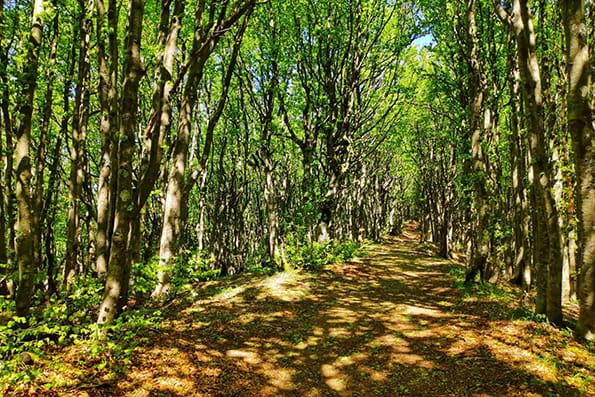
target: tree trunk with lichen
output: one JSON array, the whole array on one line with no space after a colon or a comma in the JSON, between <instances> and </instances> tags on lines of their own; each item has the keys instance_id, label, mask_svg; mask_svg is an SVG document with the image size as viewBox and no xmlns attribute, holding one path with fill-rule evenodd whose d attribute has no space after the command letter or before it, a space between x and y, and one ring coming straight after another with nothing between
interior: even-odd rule
<instances>
[{"instance_id":1,"label":"tree trunk with lichen","mask_svg":"<svg viewBox=\"0 0 595 397\"><path fill-rule=\"evenodd\" d=\"M32 26L29 39L30 46L28 47L27 60L23 66L21 86L23 87L19 100L18 109L19 124L16 130L16 193L18 216L16 231L16 255L19 271L19 284L16 296L16 316L27 316L29 311L34 291L35 276L39 266L35 261L34 248L35 244L34 240L38 234L34 229L32 191L31 137L34 95L37 87L37 74L41 42L42 42L44 5L42 0L35 0L32 6Z\"/></svg>"},{"instance_id":2,"label":"tree trunk with lichen","mask_svg":"<svg viewBox=\"0 0 595 397\"><path fill-rule=\"evenodd\" d=\"M595 340L595 193L595 152L593 124L590 93L590 80L592 71L589 59L589 49L587 43L587 31L584 0L562 0L560 5L564 23L567 47L568 71L569 88L567 101L568 117L568 127L572 136L574 153L576 180L576 206L578 221L578 234L577 267L579 271L579 294L580 312L577 331L580 336L588 340Z\"/></svg>"},{"instance_id":3,"label":"tree trunk with lichen","mask_svg":"<svg viewBox=\"0 0 595 397\"><path fill-rule=\"evenodd\" d=\"M469 105L470 128L471 132L472 164L474 175L474 204L476 217L474 225L471 261L464 283L470 283L479 271L481 282L486 281L486 271L489 252L489 240L488 225L489 207L486 174L487 174L482 143L486 129L482 117L484 110L484 97L485 77L479 64L478 39L475 17L475 0L470 0L467 5L467 31L471 45L469 59L470 69L470 77L469 86L471 90L471 99Z\"/></svg>"},{"instance_id":4,"label":"tree trunk with lichen","mask_svg":"<svg viewBox=\"0 0 595 397\"><path fill-rule=\"evenodd\" d=\"M127 54L124 72L124 79L121 104L121 119L117 139L119 163L117 167L117 173L112 176L117 178L116 207L114 222L114 228L104 295L99 310L97 324L110 324L122 308L127 299L126 292L129 281L131 264L128 243L134 214L136 214L135 203L133 199L133 185L132 180L135 143L136 123L138 108L138 94L140 81L144 74L144 68L142 64L140 47L144 9L145 4L144 0L130 0L128 17L126 47Z\"/></svg>"},{"instance_id":5,"label":"tree trunk with lichen","mask_svg":"<svg viewBox=\"0 0 595 397\"><path fill-rule=\"evenodd\" d=\"M545 285L545 289L538 286L538 301L546 304L537 306L537 313L546 314L549 321L560 325L562 321L562 252L560 242L560 233L558 221L558 213L552 191L552 178L549 159L547 155L545 135L543 97L540 67L537 54L536 41L529 0L514 0L512 13L506 12L498 0L494 0L494 6L500 18L513 32L516 40L525 109L525 120L529 142L529 150L532 166L532 194L534 198L532 212L534 231L536 277L536 282Z\"/></svg>"}]
</instances>

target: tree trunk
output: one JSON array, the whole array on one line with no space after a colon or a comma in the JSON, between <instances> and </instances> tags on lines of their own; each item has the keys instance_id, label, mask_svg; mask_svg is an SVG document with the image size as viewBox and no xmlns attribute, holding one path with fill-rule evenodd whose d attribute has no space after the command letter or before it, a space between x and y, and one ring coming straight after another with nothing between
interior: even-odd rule
<instances>
[{"instance_id":1,"label":"tree trunk","mask_svg":"<svg viewBox=\"0 0 595 397\"><path fill-rule=\"evenodd\" d=\"M520 109L518 99L520 94L518 65L515 57L511 55L509 64L510 76L509 75L512 104L511 121L510 153L512 168L512 185L514 197L513 234L513 262L512 281L528 291L531 285L531 267L530 238L530 216L528 210L528 204L527 191L525 187L526 169L526 154L524 149L525 141L520 134L521 125L518 116Z\"/></svg>"},{"instance_id":2,"label":"tree trunk","mask_svg":"<svg viewBox=\"0 0 595 397\"><path fill-rule=\"evenodd\" d=\"M592 112L589 93L591 84L590 80L592 71L589 59L589 51L586 39L587 28L585 14L585 0L562 0L560 5L564 20L567 48L569 88L567 105L568 109L568 127L572 135L575 160L576 180L576 197L578 224L578 246L576 263L579 270L579 292L580 314L577 326L577 331L580 336L588 340L595 340L595 232L595 187L593 183L595 179L595 151Z\"/></svg>"},{"instance_id":3,"label":"tree trunk","mask_svg":"<svg viewBox=\"0 0 595 397\"><path fill-rule=\"evenodd\" d=\"M59 168L61 161L62 138L66 133L59 135L50 157L52 162L49 168L49 175L42 213L41 216L45 223L43 230L43 238L45 242L45 253L43 257L45 264L47 279L47 288L45 296L46 302L50 302L51 297L57 292L56 271L56 252L54 230L57 208L56 200L58 196L58 184L60 179ZM68 101L63 105L68 109Z\"/></svg>"},{"instance_id":4,"label":"tree trunk","mask_svg":"<svg viewBox=\"0 0 595 397\"><path fill-rule=\"evenodd\" d=\"M208 36L200 36L201 31L197 30L193 46L193 53L197 54L191 67L188 76L181 105L180 118L173 156L173 160L165 199L163 227L161 236L159 257L161 269L158 273L158 283L152 295L159 296L169 292L171 273L173 266L173 261L178 252L178 240L187 216L186 201L192 188L198 179L205 171L210 154L214 130L224 108L243 33L246 27L246 19L236 38L229 65L224 77L222 90L217 107L208 121L202 154L198 168L185 184L187 161L192 121L192 114L197 100L196 87L201 81L205 64L221 37L217 32L225 27L229 28L240 16L251 8L238 10L239 15L233 14L225 20L224 15L219 15L219 22L213 28L213 32L207 31ZM197 9L196 21L202 20L203 9Z\"/></svg>"},{"instance_id":5,"label":"tree trunk","mask_svg":"<svg viewBox=\"0 0 595 397\"><path fill-rule=\"evenodd\" d=\"M470 0L467 5L468 34L471 45L469 58L471 70L470 81L471 97L469 114L472 145L472 164L474 175L474 187L475 199L474 204L476 215L474 222L475 229L473 233L474 238L472 260L470 267L465 279L465 283L471 282L479 271L481 283L485 281L487 264L489 252L489 244L488 221L489 209L485 160L482 146L483 134L487 131L482 120L484 92L486 82L479 63L477 28L475 18L475 0Z\"/></svg>"},{"instance_id":6,"label":"tree trunk","mask_svg":"<svg viewBox=\"0 0 595 397\"><path fill-rule=\"evenodd\" d=\"M32 14L32 27L29 40L30 44L23 69L20 86L24 87L18 100L18 111L20 122L16 131L16 192L18 215L16 245L16 256L19 269L19 284L16 297L16 314L23 317L28 315L34 290L35 275L40 265L35 262L34 248L35 244L34 240L38 233L34 228L32 217L32 188L31 184L32 172L32 167L30 155L31 147L31 136L34 95L37 87L37 73L39 61L40 47L42 41L44 5L42 0L34 0Z\"/></svg>"},{"instance_id":7,"label":"tree trunk","mask_svg":"<svg viewBox=\"0 0 595 397\"><path fill-rule=\"evenodd\" d=\"M264 159L265 177L264 198L267 215L268 245L268 260L275 265L279 260L278 234L279 226L279 221L277 211L277 201L275 198L275 185L274 168L270 156L270 147L265 150L268 154Z\"/></svg>"},{"instance_id":8,"label":"tree trunk","mask_svg":"<svg viewBox=\"0 0 595 397\"><path fill-rule=\"evenodd\" d=\"M8 220L8 199L10 190L6 183L7 180L6 175L13 172L6 168L9 155L5 154L4 138L0 137L0 168L0 198L0 277L3 279L0 282L0 289L4 290L4 286L8 286L11 270L8 264L8 256L7 244L8 232L6 227ZM0 0L0 82L5 88L6 80L6 58L4 55L5 50L3 45L4 41L4 0ZM5 98L8 94L6 88L0 99L1 103L0 110L2 114L0 118L0 130L4 133L1 135L7 137L13 133L10 130L10 117L7 110L8 102ZM6 149L13 149L8 147L8 141L6 143Z\"/></svg>"},{"instance_id":9,"label":"tree trunk","mask_svg":"<svg viewBox=\"0 0 595 397\"><path fill-rule=\"evenodd\" d=\"M160 263L158 275L158 284L153 292L153 296L158 296L169 293L171 273L177 249L178 237L181 231L181 220L182 210L188 151L192 121L192 116L196 100L196 88L202 76L202 68L207 59L204 58L192 65L188 74L183 96L181 102L180 119L176 136L171 169L169 175L165 200L163 226L161 235L159 257ZM196 37L193 48L196 52L202 45L201 41L202 37ZM198 15L197 20L202 16Z\"/></svg>"},{"instance_id":10,"label":"tree trunk","mask_svg":"<svg viewBox=\"0 0 595 397\"><path fill-rule=\"evenodd\" d=\"M101 159L98 183L97 200L97 227L95 245L96 252L95 271L100 278L104 277L108 269L110 241L113 229L113 210L115 198L113 181L117 178L111 174L111 164L117 162L116 145L112 138L112 130L117 129L118 119L117 87L118 77L118 42L117 38L118 26L118 7L117 0L109 0L107 17L109 28L105 26L105 0L96 0L96 7L97 22L96 24L99 89L100 119ZM108 30L109 62L104 35L104 30Z\"/></svg>"},{"instance_id":11,"label":"tree trunk","mask_svg":"<svg viewBox=\"0 0 595 397\"><path fill-rule=\"evenodd\" d=\"M69 181L69 199L67 237L67 248L65 256L64 278L66 287L66 294L70 295L75 274L79 267L81 246L81 227L80 223L81 201L84 180L85 168L84 154L89 110L89 94L88 89L90 68L89 49L91 22L90 17L92 4L85 4L85 0L80 0L79 3L81 12L79 29L80 35L78 66L73 115L72 144L70 152L71 167Z\"/></svg>"},{"instance_id":12,"label":"tree trunk","mask_svg":"<svg viewBox=\"0 0 595 397\"><path fill-rule=\"evenodd\" d=\"M2 123L4 127L5 145L5 149L0 155L3 160L2 164L4 168L2 169L4 190L2 196L4 203L6 223L6 285L8 294L13 298L15 294L15 284L13 279L9 276L14 272L15 262L15 240L16 234L15 230L16 220L14 201L15 194L14 183L14 127L14 122L11 118L10 103L11 105L10 93L7 88L1 91L0 104L2 115ZM4 87L8 87L9 82L7 74L7 69L9 62L9 50L8 46L4 47L6 40L0 40L0 82Z\"/></svg>"},{"instance_id":13,"label":"tree trunk","mask_svg":"<svg viewBox=\"0 0 595 397\"><path fill-rule=\"evenodd\" d=\"M532 186L535 196L535 206L533 214L538 218L534 219L534 223L541 222L545 217L545 223L542 234L538 234L542 228L538 227L534 228L536 252L540 258L535 258L536 264L541 264L544 259L547 266L547 271L537 272L536 278L544 278L547 286L545 301L545 312L549 320L558 325L562 324L561 288L562 284L562 255L559 237L558 213L552 193L552 176L546 149L541 77L529 0L513 0L513 15L508 15L497 1L493 2L497 11L502 20L509 24L516 37L525 107L525 118L529 139L529 147L531 155L533 168L533 177Z\"/></svg>"},{"instance_id":14,"label":"tree trunk","mask_svg":"<svg viewBox=\"0 0 595 397\"><path fill-rule=\"evenodd\" d=\"M133 199L133 187L132 180L135 143L139 83L145 72L141 59L141 50L140 46L145 2L141 0L129 0L129 12L128 16L126 46L127 54L125 62L123 87L121 105L121 121L119 126L118 153L119 158L117 180L116 209L114 221L114 228L104 295L99 309L98 324L109 324L122 309L122 305L126 300L125 292L129 281L131 264L128 245L132 222L132 215L137 214L136 205Z\"/></svg>"},{"instance_id":15,"label":"tree trunk","mask_svg":"<svg viewBox=\"0 0 595 397\"><path fill-rule=\"evenodd\" d=\"M44 232L48 229L47 218L42 217L46 209L44 206L44 187L46 182L45 173L47 164L47 160L50 126L53 110L54 84L56 73L56 62L59 28L59 15L56 13L53 18L50 39L48 60L46 66L45 80L47 84L42 110L42 116L39 129L37 151L35 161L35 185L32 192L32 220L33 228L37 233L34 239L34 262L42 265L48 257L47 251L52 247L46 245L46 252L42 254L42 228ZM48 278L47 283L48 289L44 292L47 300L53 292L54 285ZM61 138L60 136L55 144L61 146ZM52 6L56 7L56 0ZM50 251L49 256L53 255Z\"/></svg>"}]
</instances>

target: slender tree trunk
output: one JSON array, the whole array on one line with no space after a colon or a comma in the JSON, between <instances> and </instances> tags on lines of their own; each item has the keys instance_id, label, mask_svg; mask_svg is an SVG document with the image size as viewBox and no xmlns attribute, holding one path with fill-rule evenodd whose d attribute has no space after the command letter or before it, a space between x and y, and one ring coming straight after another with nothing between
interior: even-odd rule
<instances>
[{"instance_id":1,"label":"slender tree trunk","mask_svg":"<svg viewBox=\"0 0 595 397\"><path fill-rule=\"evenodd\" d=\"M275 167L272 160L271 151L271 120L267 120L264 124L262 128L269 131L263 131L264 139L261 149L265 179L264 190L264 200L266 209L267 219L268 245L268 260L273 264L278 264L279 260L278 234L279 230L279 221L277 211L276 188L274 169ZM271 92L271 98L274 96Z\"/></svg>"},{"instance_id":2,"label":"slender tree trunk","mask_svg":"<svg viewBox=\"0 0 595 397\"><path fill-rule=\"evenodd\" d=\"M185 5L185 1L179 0L174 1L173 14L170 19L171 9L171 0L163 0L162 4L159 27L158 42L159 47L163 49L160 60L161 66L155 73L152 100L152 109L149 124L145 131L143 155L141 161L140 179L138 184L136 201L138 212L144 207L160 175L160 170L163 154L163 141L165 136L170 130L172 109L171 98L173 87L172 79L174 71L178 37L181 28ZM140 242L141 234L140 219L143 215L139 214L131 236L131 246L134 247L133 257L140 259Z\"/></svg>"},{"instance_id":3,"label":"slender tree trunk","mask_svg":"<svg viewBox=\"0 0 595 397\"><path fill-rule=\"evenodd\" d=\"M13 122L11 118L10 105L9 90L5 89L1 91L0 104L2 115L2 123L5 134L5 149L0 155L3 160L2 165L3 184L2 199L4 203L4 213L6 220L5 244L6 248L6 284L9 295L15 296L14 281L7 277L13 273L15 264L15 209L13 204L14 190L13 182L14 164L14 146L13 139L14 135ZM0 40L0 82L3 86L8 87L8 83L7 69L9 61L9 49L4 47L5 40ZM3 24L0 29L3 33ZM4 8L1 12L3 16Z\"/></svg>"},{"instance_id":4,"label":"slender tree trunk","mask_svg":"<svg viewBox=\"0 0 595 397\"><path fill-rule=\"evenodd\" d=\"M37 234L34 239L34 247L33 251L35 263L43 264L47 258L47 254L42 253L42 230L47 230L47 219L41 215L45 212L44 203L44 197L45 173L46 169L50 126L53 110L54 83L56 72L56 62L59 28L59 15L55 13L52 23L49 50L45 80L47 84L42 111L42 116L39 131L39 135L35 163L35 185L32 191L32 218L33 230L36 230ZM48 279L48 289L45 293L47 298L53 292L50 288L54 287ZM56 145L60 145L61 139L57 140ZM57 6L54 0L53 8Z\"/></svg>"},{"instance_id":5,"label":"slender tree trunk","mask_svg":"<svg viewBox=\"0 0 595 397\"><path fill-rule=\"evenodd\" d=\"M482 143L486 129L482 119L484 104L484 94L486 79L481 70L479 61L477 29L475 18L475 0L467 2L467 12L468 34L471 43L469 59L471 68L470 82L469 86L471 90L470 112L469 113L472 145L472 164L474 175L474 205L476 214L473 246L474 252L471 256L472 260L465 281L467 283L471 282L479 271L481 282L485 282L490 240L488 229L488 222L489 208L487 186L486 169Z\"/></svg>"},{"instance_id":6,"label":"slender tree trunk","mask_svg":"<svg viewBox=\"0 0 595 397\"><path fill-rule=\"evenodd\" d=\"M564 0L560 2L564 21L567 47L569 89L567 105L568 109L568 127L572 135L575 160L576 180L576 197L578 224L578 246L576 263L579 270L579 292L580 314L577 326L577 331L580 336L588 340L595 340L595 232L595 160L595 139L590 99L591 75L592 71L589 59L589 49L587 45L585 9L585 0Z\"/></svg>"},{"instance_id":7,"label":"slender tree trunk","mask_svg":"<svg viewBox=\"0 0 595 397\"><path fill-rule=\"evenodd\" d=\"M200 179L200 183L198 188L200 196L199 203L199 209L198 222L196 227L197 247L200 252L204 249L206 224L205 220L206 204L206 194L205 189L208 175L206 167L201 174Z\"/></svg>"},{"instance_id":8,"label":"slender tree trunk","mask_svg":"<svg viewBox=\"0 0 595 397\"><path fill-rule=\"evenodd\" d=\"M4 131L0 138L0 168L0 197L0 277L4 280L0 282L0 290L7 284L11 273L8 264L7 237L7 202L6 198L10 191L8 186L5 186L7 169L6 171L7 156L5 153L5 144L3 136L7 136L12 133L10 130L10 120L3 103L0 107L0 111L2 114L0 118L0 131ZM3 44L4 40L4 0L0 0L0 82L5 88L6 80L6 64L4 54L4 48ZM4 98L0 98L0 101L4 102ZM7 95L3 93L2 96Z\"/></svg>"},{"instance_id":9,"label":"slender tree trunk","mask_svg":"<svg viewBox=\"0 0 595 397\"><path fill-rule=\"evenodd\" d=\"M4 185L4 170L0 170L0 270L0 277L4 278L0 282L0 286L5 284L4 277L8 278L10 273L7 264L8 257L7 246L7 232L6 228L7 222L5 202L4 198L8 191ZM3 140L0 136L0 153L4 152L4 145ZM0 166L4 167L5 162L4 159L5 156L0 155ZM2 128L1 119L0 121L0 128Z\"/></svg>"},{"instance_id":10,"label":"slender tree trunk","mask_svg":"<svg viewBox=\"0 0 595 397\"><path fill-rule=\"evenodd\" d=\"M113 194L115 186L112 181L118 179L112 175L112 163L117 163L117 157L115 149L115 143L111 138L117 134L111 132L117 128L118 120L117 88L118 74L118 42L117 38L118 26L118 7L117 0L109 0L107 16L107 27L106 22L105 0L96 0L96 7L97 21L96 25L99 86L100 122L101 152L101 165L99 173L97 200L97 228L95 244L96 253L95 272L102 278L106 275L108 267L110 242L113 228L113 215L114 199ZM104 34L104 30L108 30L109 62Z\"/></svg>"},{"instance_id":11,"label":"slender tree trunk","mask_svg":"<svg viewBox=\"0 0 595 397\"><path fill-rule=\"evenodd\" d=\"M41 42L42 42L44 5L42 0L34 0L32 14L32 26L29 41L30 45L27 52L20 85L23 89L18 100L18 106L19 124L16 131L16 192L18 215L16 246L16 256L19 269L19 284L16 297L16 314L23 317L28 316L35 285L35 276L39 266L35 261L34 249L35 245L34 239L38 234L34 227L32 209L32 191L31 180L32 176L31 151L31 136L34 95L37 87L37 74Z\"/></svg>"},{"instance_id":12,"label":"slender tree trunk","mask_svg":"<svg viewBox=\"0 0 595 397\"><path fill-rule=\"evenodd\" d=\"M540 69L537 54L535 37L530 7L528 0L513 0L513 15L508 15L503 9L498 1L493 2L502 20L509 24L515 34L518 50L526 118L526 123L529 139L529 147L532 159L533 171L533 177L532 188L535 194L535 208L534 215L545 220L544 234L538 234L542 227L534 228L536 251L539 256L544 256L547 271L538 272L537 278L545 278L547 287L545 302L545 312L549 320L558 325L562 325L562 306L561 298L562 276L562 254L559 237L558 213L552 191L552 180L551 171L546 149L545 129L543 119L543 98ZM542 258L535 258L537 264L541 264ZM541 219L534 219L536 223Z\"/></svg>"},{"instance_id":13,"label":"slender tree trunk","mask_svg":"<svg viewBox=\"0 0 595 397\"><path fill-rule=\"evenodd\" d=\"M54 231L54 227L57 209L56 200L58 196L58 183L60 179L59 168L61 162L62 138L66 133L59 135L53 149L51 156L52 163L49 167L49 175L44 203L41 216L45 223L43 233L43 237L45 244L45 254L43 258L46 270L48 287L45 296L46 302L49 302L52 296L57 292L56 273L56 252ZM68 101L65 101L65 107L68 108Z\"/></svg>"},{"instance_id":14,"label":"slender tree trunk","mask_svg":"<svg viewBox=\"0 0 595 397\"><path fill-rule=\"evenodd\" d=\"M156 88L154 94L153 105L155 113L160 115L160 120L158 124L158 130L156 134L161 137L165 135L165 131L170 127L171 108L170 97L172 86L170 82L172 78L175 58L176 44L179 31L181 27L181 14L183 10L183 2L177 0L174 11L174 17L169 28L169 33L165 34L167 27L165 19L165 9L167 5L163 4L161 27L164 37L163 43L162 74L161 79L163 82L161 86ZM160 260L164 261L163 265L167 265L168 258L162 257L160 252ZM170 231L169 226L164 222L162 233L162 240L165 227ZM168 192L166 196L166 208L168 208L169 186L168 182ZM179 147L176 145L175 150ZM162 270L158 272L161 274ZM158 292L157 289L154 293Z\"/></svg>"},{"instance_id":15,"label":"slender tree trunk","mask_svg":"<svg viewBox=\"0 0 595 397\"><path fill-rule=\"evenodd\" d=\"M131 262L129 256L130 251L128 245L132 222L132 216L137 213L136 204L133 199L133 187L132 180L135 143L139 83L145 72L141 59L141 41L144 10L145 4L144 0L129 0L129 10L127 26L126 55L121 105L121 119L119 127L117 180L116 209L114 221L114 228L104 295L99 309L98 324L109 324L121 310L128 297L125 294L129 281Z\"/></svg>"},{"instance_id":16,"label":"slender tree trunk","mask_svg":"<svg viewBox=\"0 0 595 397\"><path fill-rule=\"evenodd\" d=\"M79 31L80 35L77 80L73 114L72 145L70 149L70 155L69 200L67 238L67 247L65 258L64 277L67 295L71 294L72 284L81 260L80 256L81 246L81 227L80 223L81 201L85 172L84 163L84 153L89 109L88 84L90 70L89 49L91 23L90 16L92 4L85 4L85 0L79 0L80 12Z\"/></svg>"},{"instance_id":17,"label":"slender tree trunk","mask_svg":"<svg viewBox=\"0 0 595 397\"><path fill-rule=\"evenodd\" d=\"M511 56L511 61L509 62L511 99L513 101L510 124L511 133L510 142L510 152L512 168L512 184L514 195L513 236L514 240L513 255L513 282L522 286L525 291L528 291L531 285L531 267L530 238L530 216L528 210L528 204L527 191L525 187L526 169L526 154L524 148L525 142L520 133L521 125L518 116L520 109L518 101L520 92L519 81L520 79L516 57Z\"/></svg>"},{"instance_id":18,"label":"slender tree trunk","mask_svg":"<svg viewBox=\"0 0 595 397\"><path fill-rule=\"evenodd\" d=\"M171 271L177 250L178 237L181 232L181 224L182 206L188 151L192 122L192 115L196 101L196 89L201 77L203 63L196 63L191 67L181 103L180 120L176 137L171 168L167 188L164 209L164 218L160 244L159 260L161 269L158 273L158 283L153 293L153 297L169 293ZM199 48L201 44L199 40L195 38L194 49Z\"/></svg>"},{"instance_id":19,"label":"slender tree trunk","mask_svg":"<svg viewBox=\"0 0 595 397\"><path fill-rule=\"evenodd\" d=\"M246 21L237 36L229 65L224 77L223 86L217 108L208 121L202 155L199 161L198 169L185 182L192 121L192 115L197 99L196 87L202 78L204 66L221 37L217 32L224 26L231 26L231 20L235 21L250 8L239 11L239 15L233 15L224 20L224 14L220 15L218 23L213 27L213 32L207 31L209 36L200 36L201 32L197 30L193 47L197 57L191 67L188 75L181 106L180 121L174 149L172 166L168 183L164 209L164 217L159 256L161 269L158 273L158 283L152 295L159 296L169 292L170 286L171 271L173 267L173 260L178 250L178 241L187 216L187 200L191 189L206 169L207 164L210 154L214 130L224 108L243 33L246 27ZM202 19L204 10L198 8L196 16L197 21Z\"/></svg>"}]
</instances>

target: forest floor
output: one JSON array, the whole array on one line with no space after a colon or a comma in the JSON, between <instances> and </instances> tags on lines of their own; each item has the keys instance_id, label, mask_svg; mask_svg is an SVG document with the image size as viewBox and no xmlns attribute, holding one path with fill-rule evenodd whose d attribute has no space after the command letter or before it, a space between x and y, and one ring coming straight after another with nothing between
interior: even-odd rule
<instances>
[{"instance_id":1,"label":"forest floor","mask_svg":"<svg viewBox=\"0 0 595 397\"><path fill-rule=\"evenodd\" d=\"M402 236L388 238L383 244L370 246L364 258L315 272L289 272L266 276L247 275L199 284L197 295L172 301L165 306L164 321L154 330L147 329L135 344L134 351L125 361L92 355L84 344L56 349L51 357L37 363L43 374L17 394L24 395L115 396L514 396L595 396L595 350L575 341L570 330L555 328L531 318L529 309L523 308L518 292L506 287L462 286L463 268L455 263L435 257L427 246L421 246L412 228L408 228Z\"/></svg>"}]
</instances>

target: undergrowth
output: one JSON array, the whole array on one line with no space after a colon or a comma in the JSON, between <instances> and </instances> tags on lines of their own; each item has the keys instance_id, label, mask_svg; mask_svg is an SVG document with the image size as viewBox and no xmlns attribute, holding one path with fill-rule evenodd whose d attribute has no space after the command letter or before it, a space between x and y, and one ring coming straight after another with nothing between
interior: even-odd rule
<instances>
[{"instance_id":1,"label":"undergrowth","mask_svg":"<svg viewBox=\"0 0 595 397\"><path fill-rule=\"evenodd\" d=\"M84 345L89 355L80 361L82 366L91 366L97 371L125 372L136 347L148 341L152 332L159 332L164 316L164 304L172 299L148 301L156 283L160 261L153 259L146 263L133 265L130 294L133 304L117 317L111 325L100 330L107 338L99 338L99 329L95 322L97 310L103 294L103 286L99 279L91 277L77 279L69 296L65 298L52 298L49 302L35 306L28 318L14 316L15 310L14 299L0 296L0 308L3 315L0 319L0 385L24 385L34 381L41 373L35 362L42 361L52 348L73 345ZM360 244L346 242L340 243L332 241L327 243L296 244L287 246L286 257L292 267L310 270L317 270L328 264L346 261L361 253ZM180 296L199 282L218 278L218 270L214 270L212 260L200 254L187 252L176 261L172 273L172 297ZM44 297L36 296L40 303ZM4 389L0 386L0 395Z\"/></svg>"},{"instance_id":2,"label":"undergrowth","mask_svg":"<svg viewBox=\"0 0 595 397\"><path fill-rule=\"evenodd\" d=\"M342 263L358 256L364 255L361 245L355 242L339 242L332 240L321 243L315 241L299 244L295 241L290 239L285 249L286 261L293 267L308 270L319 270L327 265L337 263Z\"/></svg>"}]
</instances>

